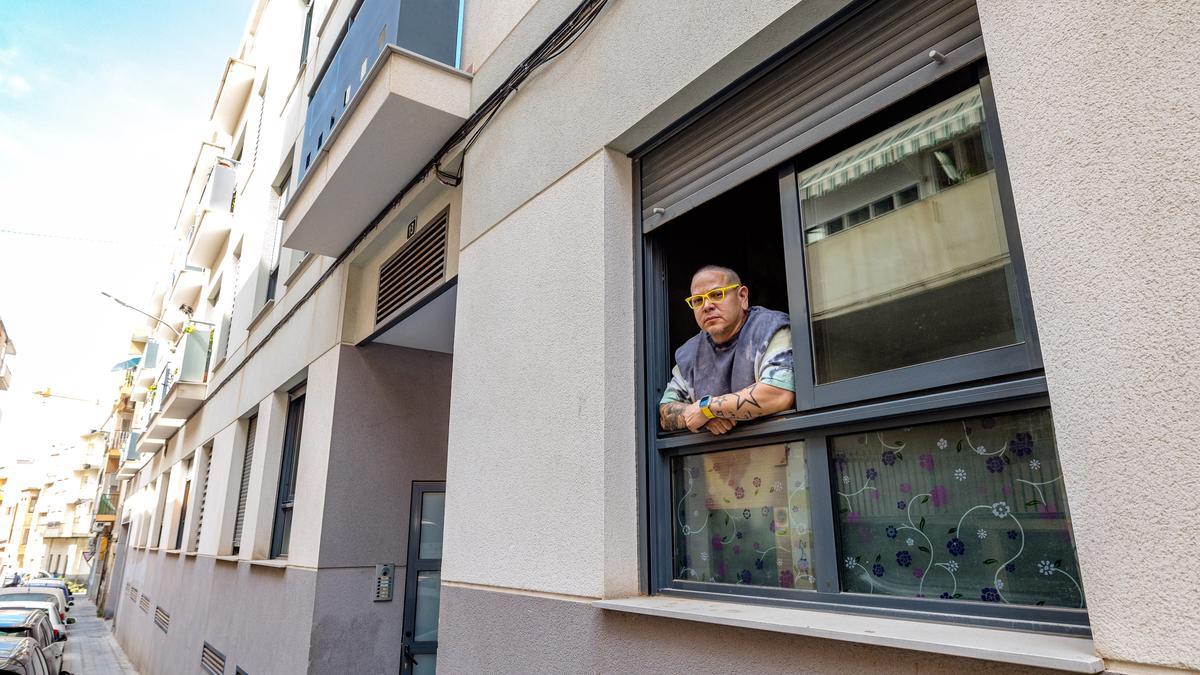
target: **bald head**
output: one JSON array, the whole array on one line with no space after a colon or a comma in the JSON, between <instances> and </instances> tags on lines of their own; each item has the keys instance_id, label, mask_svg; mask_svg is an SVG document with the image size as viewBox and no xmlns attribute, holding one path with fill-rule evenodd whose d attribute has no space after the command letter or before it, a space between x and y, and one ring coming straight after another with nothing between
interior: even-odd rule
<instances>
[{"instance_id":1,"label":"bald head","mask_svg":"<svg viewBox=\"0 0 1200 675\"><path fill-rule=\"evenodd\" d=\"M740 276L731 268L715 265L705 265L696 271L693 276L693 281L697 277L705 273L718 273L723 275L725 285L732 284L741 284Z\"/></svg>"}]
</instances>

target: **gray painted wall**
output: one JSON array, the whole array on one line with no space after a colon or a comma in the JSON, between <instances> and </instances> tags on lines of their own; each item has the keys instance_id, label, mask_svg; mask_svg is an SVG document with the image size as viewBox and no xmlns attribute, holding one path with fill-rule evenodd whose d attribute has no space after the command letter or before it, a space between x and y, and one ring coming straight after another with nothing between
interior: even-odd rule
<instances>
[{"instance_id":1,"label":"gray painted wall","mask_svg":"<svg viewBox=\"0 0 1200 675\"><path fill-rule=\"evenodd\" d=\"M337 389L320 552L310 671L313 675L354 672L375 673L395 672L399 670L411 482L444 480L449 409L451 357L445 354L375 344L362 347L343 346L339 355ZM375 564L396 564L394 599L389 602L373 602Z\"/></svg>"},{"instance_id":2,"label":"gray painted wall","mask_svg":"<svg viewBox=\"0 0 1200 675\"><path fill-rule=\"evenodd\" d=\"M144 613L126 593L124 586L112 589L121 596L115 636L142 675L196 672L204 640L226 655L230 674L236 664L254 675L306 673L316 572L296 568L280 569L217 560L211 557L184 556L156 551L130 549L124 578L150 597L150 609ZM154 608L159 604L170 614L170 630L164 634L154 623Z\"/></svg>"}]
</instances>

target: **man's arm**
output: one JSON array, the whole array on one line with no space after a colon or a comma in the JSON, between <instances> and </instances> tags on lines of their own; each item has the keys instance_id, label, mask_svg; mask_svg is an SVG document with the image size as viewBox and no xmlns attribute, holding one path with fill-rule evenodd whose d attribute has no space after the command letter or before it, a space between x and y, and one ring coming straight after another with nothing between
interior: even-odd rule
<instances>
[{"instance_id":1,"label":"man's arm","mask_svg":"<svg viewBox=\"0 0 1200 675\"><path fill-rule=\"evenodd\" d=\"M792 391L760 382L756 382L739 391L713 398L709 405L710 411L719 418L743 421L794 409L795 395Z\"/></svg>"},{"instance_id":2,"label":"man's arm","mask_svg":"<svg viewBox=\"0 0 1200 675\"><path fill-rule=\"evenodd\" d=\"M761 383L754 383L743 389L732 393L712 398L709 404L709 410L719 419L730 421L746 421L794 408L794 392L774 386ZM687 405L678 411L685 426L692 431L697 431L707 423L713 421L705 417L696 403Z\"/></svg>"},{"instance_id":3,"label":"man's arm","mask_svg":"<svg viewBox=\"0 0 1200 675\"><path fill-rule=\"evenodd\" d=\"M665 431L676 431L686 429L693 431L698 431L703 428L716 435L724 434L733 428L737 424L734 419L717 418L711 419L704 417L696 403L677 402L661 403L659 407L660 417L660 427ZM688 423L689 418L694 420L695 426Z\"/></svg>"},{"instance_id":4,"label":"man's arm","mask_svg":"<svg viewBox=\"0 0 1200 675\"><path fill-rule=\"evenodd\" d=\"M676 401L674 402L664 403L659 405L660 421L660 427L665 431L675 431L687 428L687 425L684 420L684 412L690 404L682 402Z\"/></svg>"}]
</instances>

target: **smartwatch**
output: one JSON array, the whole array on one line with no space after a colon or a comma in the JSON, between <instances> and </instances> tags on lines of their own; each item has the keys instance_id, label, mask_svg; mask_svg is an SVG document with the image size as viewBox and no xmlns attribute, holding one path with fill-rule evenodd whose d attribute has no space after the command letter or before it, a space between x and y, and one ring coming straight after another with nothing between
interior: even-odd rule
<instances>
[{"instance_id":1,"label":"smartwatch","mask_svg":"<svg viewBox=\"0 0 1200 675\"><path fill-rule=\"evenodd\" d=\"M710 395L706 395L698 401L698 405L702 413L706 418L711 419L715 418L716 416L711 410L709 406L711 402L712 396Z\"/></svg>"}]
</instances>

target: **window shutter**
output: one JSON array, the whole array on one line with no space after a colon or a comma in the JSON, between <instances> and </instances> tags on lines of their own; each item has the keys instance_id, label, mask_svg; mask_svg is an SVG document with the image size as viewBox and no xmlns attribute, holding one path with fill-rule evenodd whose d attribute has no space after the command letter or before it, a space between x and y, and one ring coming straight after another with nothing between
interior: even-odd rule
<instances>
[{"instance_id":1,"label":"window shutter","mask_svg":"<svg viewBox=\"0 0 1200 675\"><path fill-rule=\"evenodd\" d=\"M201 492L200 502L198 506L196 537L191 550L197 550L201 535L205 511L211 466L211 448L206 450L207 454L205 466L205 470Z\"/></svg>"},{"instance_id":2,"label":"window shutter","mask_svg":"<svg viewBox=\"0 0 1200 675\"><path fill-rule=\"evenodd\" d=\"M380 323L425 291L434 286L443 279L445 271L448 219L448 212L443 212L436 220L415 233L406 243L381 266L377 298L376 323Z\"/></svg>"},{"instance_id":3,"label":"window shutter","mask_svg":"<svg viewBox=\"0 0 1200 675\"><path fill-rule=\"evenodd\" d=\"M257 421L257 415L249 419L247 427L247 434L235 520L234 525L232 545L235 549L240 547L250 480L250 474L253 458Z\"/></svg>"},{"instance_id":4,"label":"window shutter","mask_svg":"<svg viewBox=\"0 0 1200 675\"><path fill-rule=\"evenodd\" d=\"M776 66L732 89L695 120L656 145L641 158L641 181L644 230L648 231L785 160L795 152L782 146L895 82L933 64L929 52L935 49L944 55L982 37L975 0L882 0L868 5L783 58Z\"/></svg>"}]
</instances>

